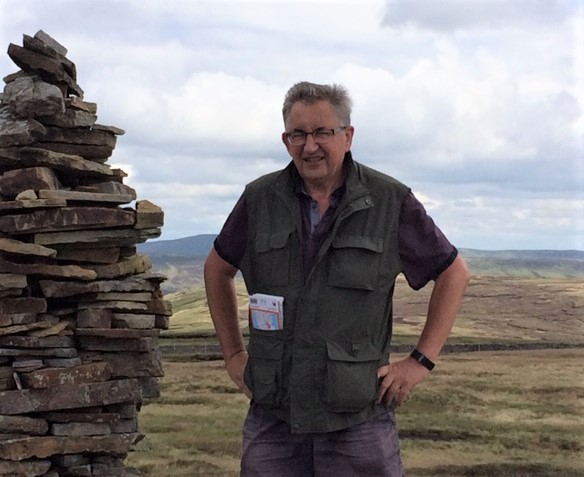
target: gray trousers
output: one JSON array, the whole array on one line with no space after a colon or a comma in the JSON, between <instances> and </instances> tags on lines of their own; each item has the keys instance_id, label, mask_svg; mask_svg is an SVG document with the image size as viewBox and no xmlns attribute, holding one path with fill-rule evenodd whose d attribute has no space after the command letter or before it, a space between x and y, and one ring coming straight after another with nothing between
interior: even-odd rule
<instances>
[{"instance_id":1,"label":"gray trousers","mask_svg":"<svg viewBox=\"0 0 584 477\"><path fill-rule=\"evenodd\" d=\"M252 403L245 421L243 432L243 448L241 464L241 477L399 477L405 476L401 460L394 410L389 408L386 413L376 416L361 424L347 429L328 433L308 434L292 434L288 424L276 418L261 406Z\"/></svg>"}]
</instances>

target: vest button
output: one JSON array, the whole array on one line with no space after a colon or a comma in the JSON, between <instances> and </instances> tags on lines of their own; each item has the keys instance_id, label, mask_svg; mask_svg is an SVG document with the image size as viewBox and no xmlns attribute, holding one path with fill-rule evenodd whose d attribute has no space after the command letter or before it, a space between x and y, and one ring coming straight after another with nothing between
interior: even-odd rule
<instances>
[{"instance_id":1,"label":"vest button","mask_svg":"<svg viewBox=\"0 0 584 477\"><path fill-rule=\"evenodd\" d=\"M297 423L295 423L294 425L293 423L293 427L296 431L297 430L301 428L301 425Z\"/></svg>"},{"instance_id":2,"label":"vest button","mask_svg":"<svg viewBox=\"0 0 584 477\"><path fill-rule=\"evenodd\" d=\"M365 204L367 205L371 205L372 202L371 199L367 198L366 200L365 198Z\"/></svg>"}]
</instances>

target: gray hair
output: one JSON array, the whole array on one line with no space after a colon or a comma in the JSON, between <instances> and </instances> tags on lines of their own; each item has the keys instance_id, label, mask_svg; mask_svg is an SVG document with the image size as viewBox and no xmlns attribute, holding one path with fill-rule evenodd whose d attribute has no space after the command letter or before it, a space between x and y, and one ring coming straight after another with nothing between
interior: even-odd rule
<instances>
[{"instance_id":1,"label":"gray hair","mask_svg":"<svg viewBox=\"0 0 584 477\"><path fill-rule=\"evenodd\" d=\"M290 88L285 97L282 112L285 126L293 105L297 102L302 102L306 104L313 104L319 101L328 101L332 106L337 116L343 125L347 126L351 124L351 119L352 101L345 87L337 84L327 85L316 84L304 81L297 83Z\"/></svg>"}]
</instances>

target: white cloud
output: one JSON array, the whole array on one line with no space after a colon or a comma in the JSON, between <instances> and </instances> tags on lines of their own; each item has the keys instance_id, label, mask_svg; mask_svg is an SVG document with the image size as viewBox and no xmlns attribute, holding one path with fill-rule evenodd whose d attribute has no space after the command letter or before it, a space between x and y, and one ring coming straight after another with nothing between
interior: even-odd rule
<instances>
[{"instance_id":1,"label":"white cloud","mask_svg":"<svg viewBox=\"0 0 584 477\"><path fill-rule=\"evenodd\" d=\"M459 246L469 248L492 249L494 243L503 244L495 248L508 248L523 249L528 248L551 249L584 249L584 199L577 202L567 199L547 199L488 196L470 196L462 200L452 199L444 199L437 208L429 208L433 216L450 239Z\"/></svg>"},{"instance_id":2,"label":"white cloud","mask_svg":"<svg viewBox=\"0 0 584 477\"><path fill-rule=\"evenodd\" d=\"M165 200L180 200L186 197L197 199L201 197L210 198L214 198L231 197L236 196L242 192L242 188L237 185L215 184L196 184L174 183L156 184L158 183L138 183L135 183L137 187L143 186L143 189Z\"/></svg>"},{"instance_id":3,"label":"white cloud","mask_svg":"<svg viewBox=\"0 0 584 477\"><path fill-rule=\"evenodd\" d=\"M129 173L125 182L137 189L139 198L153 201L165 209L164 239L218 231L245 184L260 175L282 167L290 160L279 138L283 127L280 110L285 90L299 80L345 83L354 98L354 157L411 185L436 220L457 245L484 248L584 248L584 138L584 11L578 1L484 0L427 2L420 0L315 1L147 0L76 2L69 0L3 0L0 4L0 44L20 43L23 32L32 36L41 28L69 49L69 58L77 64L79 80L88 101L98 102L99 122L126 129L110 161ZM0 76L17 70L6 55L0 55Z\"/></svg>"},{"instance_id":4,"label":"white cloud","mask_svg":"<svg viewBox=\"0 0 584 477\"><path fill-rule=\"evenodd\" d=\"M166 102L166 114L164 118L170 128L169 139L178 140L178 136L190 138L209 143L218 142L227 143L231 142L250 146L257 145L263 150L263 144L276 142L283 128L280 111L277 106L282 100L285 90L268 85L249 77L240 78L221 73L210 73L204 72L190 76L177 94L168 93L165 98Z\"/></svg>"},{"instance_id":5,"label":"white cloud","mask_svg":"<svg viewBox=\"0 0 584 477\"><path fill-rule=\"evenodd\" d=\"M384 20L384 24L395 27L406 26L417 26L439 31L449 31L459 29L486 28L512 28L527 25L535 25L539 26L554 25L566 19L573 7L573 2L569 0L444 0L437 2L429 2L425 0L388 0Z\"/></svg>"}]
</instances>

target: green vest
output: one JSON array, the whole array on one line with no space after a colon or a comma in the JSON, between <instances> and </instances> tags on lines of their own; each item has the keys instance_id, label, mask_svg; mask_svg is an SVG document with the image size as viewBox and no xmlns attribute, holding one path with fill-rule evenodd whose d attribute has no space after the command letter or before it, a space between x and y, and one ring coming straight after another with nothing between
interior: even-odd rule
<instances>
[{"instance_id":1,"label":"green vest","mask_svg":"<svg viewBox=\"0 0 584 477\"><path fill-rule=\"evenodd\" d=\"M353 161L349 152L345 158L347 175L345 192L339 203L331 230L320 248L315 266L307 277L303 275L301 210L295 187L300 179L292 162L283 170L261 177L247 186L245 192L248 221L247 249L240 267L249 293L262 293L284 297L284 329L275 331L257 330L250 326L249 359L245 374L246 383L252 391L254 401L269 407L275 415L289 423L294 433L330 432L360 423L381 409L375 402L378 387L377 368L388 362L392 323L392 298L395 280L401 269L398 250L398 223L401 204L409 189L394 179Z\"/></svg>"}]
</instances>

